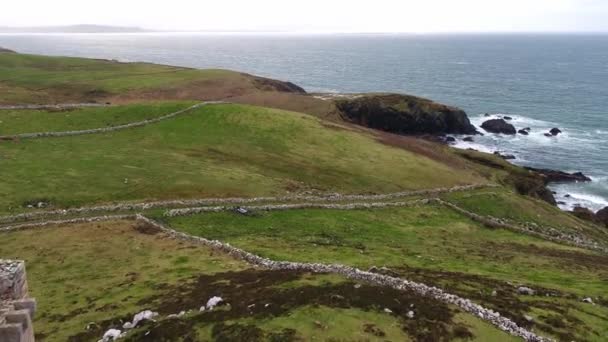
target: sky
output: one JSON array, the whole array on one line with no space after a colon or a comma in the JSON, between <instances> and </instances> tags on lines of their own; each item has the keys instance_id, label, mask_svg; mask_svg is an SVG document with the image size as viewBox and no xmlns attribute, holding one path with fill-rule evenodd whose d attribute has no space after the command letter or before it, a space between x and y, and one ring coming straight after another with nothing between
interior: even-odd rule
<instances>
[{"instance_id":1,"label":"sky","mask_svg":"<svg viewBox=\"0 0 608 342\"><path fill-rule=\"evenodd\" d=\"M608 0L313 0L301 1L279 0L170 0L109 0L97 1L75 0L5 0L0 11L0 26L45 26L87 24L134 26L158 30L184 31L190 30L237 31L345 32L411 32L415 33L458 32L608 32Z\"/></svg>"}]
</instances>

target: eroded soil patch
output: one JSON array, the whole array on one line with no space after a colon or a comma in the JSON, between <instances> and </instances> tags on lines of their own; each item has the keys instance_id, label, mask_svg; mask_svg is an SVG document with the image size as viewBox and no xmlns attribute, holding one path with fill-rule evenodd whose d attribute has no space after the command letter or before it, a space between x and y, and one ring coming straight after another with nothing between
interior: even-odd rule
<instances>
[{"instance_id":1,"label":"eroded soil patch","mask_svg":"<svg viewBox=\"0 0 608 342\"><path fill-rule=\"evenodd\" d=\"M179 286L168 286L157 296L141 301L142 308L149 308L166 315L190 309L198 310L210 297L219 296L224 299L224 305L212 311L198 312L185 318L166 319L155 323L150 323L127 338L128 341L171 341L179 339L186 341L195 341L199 338L196 333L198 327L212 325L212 336L215 340L246 341L270 340L283 341L298 340L297 331L288 328L281 331L267 332L252 324L237 322L242 319L269 319L286 315L293 310L309 306L346 309L353 308L365 311L383 312L398 318L403 331L416 341L449 341L456 337L473 336L466 325L454 323L453 318L457 311L443 303L408 292L354 283L350 281L338 282L326 282L316 285L297 283L306 273L287 271L274 271L249 269L244 271L223 273L214 275L203 275ZM105 329L116 325L118 318L100 324L95 333L102 334ZM361 330L367 329L374 336L382 335L382 331L376 327L371 327L362 322ZM73 341L85 336L81 335L73 336Z\"/></svg>"}]
</instances>

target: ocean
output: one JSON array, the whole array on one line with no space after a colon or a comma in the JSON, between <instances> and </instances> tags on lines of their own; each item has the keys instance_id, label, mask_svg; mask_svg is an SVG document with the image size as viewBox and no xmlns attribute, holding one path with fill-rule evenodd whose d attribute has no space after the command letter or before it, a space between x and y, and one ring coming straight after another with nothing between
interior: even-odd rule
<instances>
[{"instance_id":1,"label":"ocean","mask_svg":"<svg viewBox=\"0 0 608 342\"><path fill-rule=\"evenodd\" d=\"M556 184L551 185L563 209L571 209L577 204L597 211L608 205L608 35L561 35L557 34L477 35L354 34L346 35L245 34L146 33L142 34L0 34L0 46L26 53L117 59L121 61L142 61L201 68L226 68L294 82L311 92L398 92L420 96L463 108L478 127L485 118L484 114L512 116L515 128L531 127L530 136L507 136L487 134L470 143L459 140L456 146L492 152L499 151L518 157L513 162L520 165L561 170L570 172L581 171L593 179L592 183ZM565 133L550 139L542 135L555 126Z\"/></svg>"}]
</instances>

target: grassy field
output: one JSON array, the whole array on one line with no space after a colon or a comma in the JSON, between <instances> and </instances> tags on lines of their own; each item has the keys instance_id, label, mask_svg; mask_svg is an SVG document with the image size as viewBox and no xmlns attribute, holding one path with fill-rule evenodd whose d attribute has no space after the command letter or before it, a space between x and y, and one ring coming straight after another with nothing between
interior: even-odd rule
<instances>
[{"instance_id":1,"label":"grassy field","mask_svg":"<svg viewBox=\"0 0 608 342\"><path fill-rule=\"evenodd\" d=\"M121 63L116 61L65 57L53 57L33 55L0 53L0 104L23 104L81 102L114 102L118 103L166 100L215 100L235 97L245 99L267 98L265 93L290 92L296 94L301 91L286 83L227 70L209 69L203 70L145 63ZM317 109L323 101L310 98L303 103L313 104Z\"/></svg>"},{"instance_id":2,"label":"grassy field","mask_svg":"<svg viewBox=\"0 0 608 342\"><path fill-rule=\"evenodd\" d=\"M171 226L191 234L224 241L257 254L274 259L312 262L321 260L352 265L366 269L372 266L385 266L402 275L427 283L436 284L495 308L522 324L532 326L542 332L563 338L570 334L577 339L600 341L608 325L608 307L596 308L579 302L584 296L604 297L608 290L608 257L587 251L563 246L508 231L483 228L456 213L437 206L430 205L410 208L344 211L326 210L298 210L274 212L261 212L252 217L229 213L215 213L165 219ZM560 293L557 299L550 298L518 296L515 290L518 285L526 285L545 293ZM555 325L550 318L560 314L564 322ZM524 315L532 315L537 322L534 326L524 319ZM545 314L534 314L537 308L542 308ZM498 297L491 296L492 291L499 291ZM588 310L599 310L596 317Z\"/></svg>"},{"instance_id":3,"label":"grassy field","mask_svg":"<svg viewBox=\"0 0 608 342\"><path fill-rule=\"evenodd\" d=\"M68 131L90 129L114 126L155 118L181 110L194 104L197 102L161 102L154 104L137 104L121 106L68 109L33 110L0 110L0 135L13 135L22 133Z\"/></svg>"},{"instance_id":4,"label":"grassy field","mask_svg":"<svg viewBox=\"0 0 608 342\"><path fill-rule=\"evenodd\" d=\"M36 322L37 341L97 341L109 327L121 327L120 319L128 320L132 315L145 309L151 309L162 314L159 323L150 323L132 332L126 341L178 341L190 336L195 340L228 340L259 341L282 337L281 341L340 338L347 336L360 340L415 340L422 336L471 336L480 342L491 336L507 341L509 337L475 318L452 307L408 293L353 283L336 276L257 270L207 249L175 241L150 231L134 229L137 224L126 221L93 224L1 234L0 255L26 260L31 295L39 300ZM221 296L227 304L212 312L199 313L198 308L214 295ZM193 309L180 319L165 319L166 315ZM414 320L405 316L412 303L419 317ZM394 313L384 312L389 307Z\"/></svg>"},{"instance_id":5,"label":"grassy field","mask_svg":"<svg viewBox=\"0 0 608 342\"><path fill-rule=\"evenodd\" d=\"M333 102L306 95L291 84L224 70L199 70L149 64L0 53L0 105L81 102L112 102L111 107L64 110L0 110L0 135L106 127L163 116L204 100L228 98L236 104L208 105L162 122L110 133L65 137L0 141L0 216L33 211L28 205L43 202L53 209L128 201L217 197L248 197L340 193L373 194L477 184L497 183L503 186L445 194L440 197L477 214L490 215L517 223L531 223L576 233L608 245L608 232L539 200L547 194L541 179L497 157L471 151L458 151L417 137L399 136L342 123ZM0 258L26 260L31 293L40 303L34 326L39 341L97 341L108 327L117 327L143 309L158 311L163 318L133 330L124 341L294 341L303 340L352 341L506 341L517 340L458 308L406 292L354 283L337 276L257 269L208 249L175 241L129 220L0 233ZM189 234L220 240L265 257L280 260L346 264L363 268L387 266L383 272L439 287L498 311L526 328L561 341L604 341L608 333L608 256L500 229L488 229L445 207L433 204L401 208L344 211L315 209L263 212L248 217L229 212L166 218L161 207L145 213ZM198 308L216 294L226 300L216 311L198 312ZM536 295L526 296L516 293L521 284L535 289ZM192 309L178 319L164 317ZM596 304L581 303L583 297L592 297ZM415 310L416 319L407 318L408 310Z\"/></svg>"},{"instance_id":6,"label":"grassy field","mask_svg":"<svg viewBox=\"0 0 608 342\"><path fill-rule=\"evenodd\" d=\"M122 200L137 200L171 198L278 195L311 190L347 193L387 192L411 189L423 189L484 182L473 170L449 166L406 150L381 144L372 134L364 134L336 125L328 126L315 117L291 112L239 105L215 105L201 108L170 120L140 128L111 133L72 137L39 139L0 143L0 153L3 158L3 181L0 185L0 213L24 211L23 204L43 200L57 207L74 206ZM143 107L135 107L143 113Z\"/></svg>"}]
</instances>

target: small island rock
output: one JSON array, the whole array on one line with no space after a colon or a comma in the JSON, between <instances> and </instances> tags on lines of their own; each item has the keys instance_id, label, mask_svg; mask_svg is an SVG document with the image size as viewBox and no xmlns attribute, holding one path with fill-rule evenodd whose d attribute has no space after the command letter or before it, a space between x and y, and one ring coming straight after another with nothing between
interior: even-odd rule
<instances>
[{"instance_id":1,"label":"small island rock","mask_svg":"<svg viewBox=\"0 0 608 342\"><path fill-rule=\"evenodd\" d=\"M492 119L484 122L481 126L485 130L492 133L498 133L512 135L516 134L516 130L514 126L508 123L503 119Z\"/></svg>"}]
</instances>

